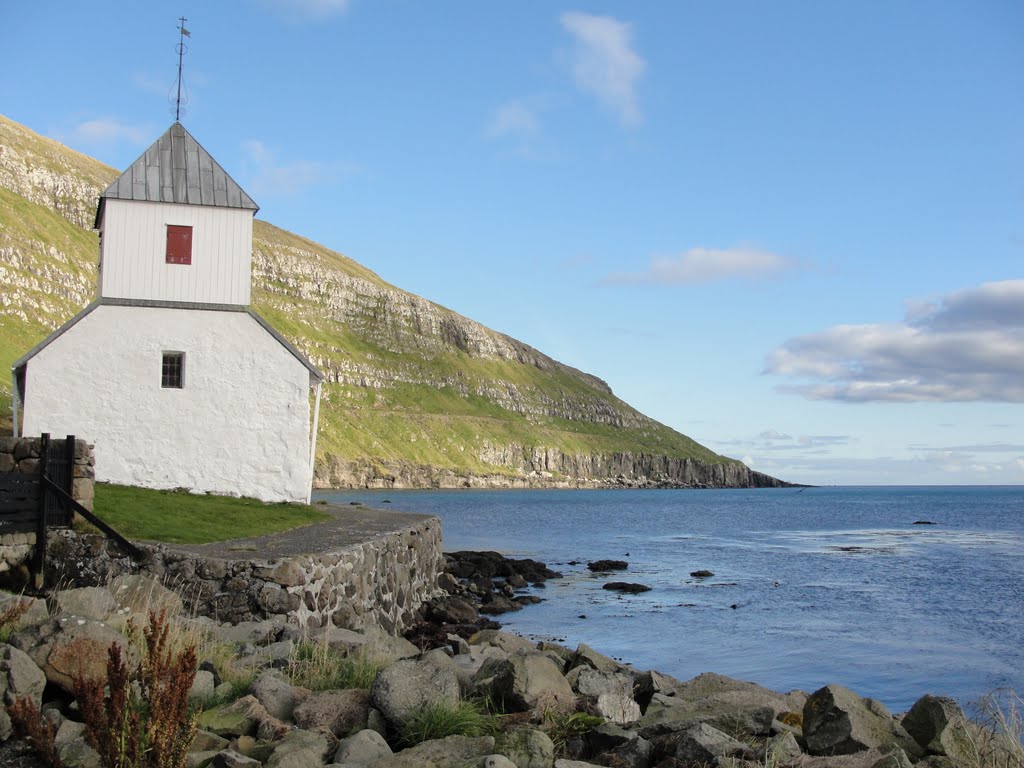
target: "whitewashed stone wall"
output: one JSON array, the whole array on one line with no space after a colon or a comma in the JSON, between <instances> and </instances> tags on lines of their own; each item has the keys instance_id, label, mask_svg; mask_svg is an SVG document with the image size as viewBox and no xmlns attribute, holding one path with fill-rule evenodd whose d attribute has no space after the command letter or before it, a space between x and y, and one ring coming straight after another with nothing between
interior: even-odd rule
<instances>
[{"instance_id":1,"label":"whitewashed stone wall","mask_svg":"<svg viewBox=\"0 0 1024 768\"><path fill-rule=\"evenodd\" d=\"M145 571L161 579L164 584L181 594L188 612L231 623L280 617L299 627L316 628L329 625L351 628L375 624L396 635L413 625L416 608L439 592L437 580L443 566L440 520L428 518L337 551L272 560L247 560L203 558L160 545L139 545L151 554L148 562L139 567L103 537L60 531L51 536L50 547L53 569L48 578L68 586L101 586L122 573Z\"/></svg>"}]
</instances>

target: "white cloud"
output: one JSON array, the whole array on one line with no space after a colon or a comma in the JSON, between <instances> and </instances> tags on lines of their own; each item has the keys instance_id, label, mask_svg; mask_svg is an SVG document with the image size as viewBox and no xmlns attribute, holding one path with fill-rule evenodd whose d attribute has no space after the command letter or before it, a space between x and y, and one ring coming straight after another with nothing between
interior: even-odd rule
<instances>
[{"instance_id":1,"label":"white cloud","mask_svg":"<svg viewBox=\"0 0 1024 768\"><path fill-rule=\"evenodd\" d=\"M297 21L305 19L312 19L317 20L344 13L350 5L350 0L259 0L263 5L274 10L278 11L293 21Z\"/></svg>"},{"instance_id":2,"label":"white cloud","mask_svg":"<svg viewBox=\"0 0 1024 768\"><path fill-rule=\"evenodd\" d=\"M75 140L92 144L109 144L123 141L137 145L142 145L152 138L152 130L149 126L125 123L111 118L103 118L79 123L72 131L72 135Z\"/></svg>"},{"instance_id":3,"label":"white cloud","mask_svg":"<svg viewBox=\"0 0 1024 768\"><path fill-rule=\"evenodd\" d=\"M573 78L579 88L596 96L626 124L641 123L642 116L637 104L635 89L638 80L646 68L646 63L631 47L632 25L609 17L592 15L580 12L566 12L561 17L562 26L574 37L576 45L572 61Z\"/></svg>"},{"instance_id":4,"label":"white cloud","mask_svg":"<svg viewBox=\"0 0 1024 768\"><path fill-rule=\"evenodd\" d=\"M927 401L940 402L965 401L1024 402L1024 279L989 283L925 302L911 303L904 323L841 325L816 333L790 339L767 356L765 372L795 380L779 389L817 400L913 402Z\"/></svg>"},{"instance_id":5,"label":"white cloud","mask_svg":"<svg viewBox=\"0 0 1024 768\"><path fill-rule=\"evenodd\" d=\"M486 126L485 133L489 138L497 138L507 136L514 136L522 138L533 138L539 134L539 121L535 111L520 101L509 101L494 110Z\"/></svg>"},{"instance_id":6,"label":"white cloud","mask_svg":"<svg viewBox=\"0 0 1024 768\"><path fill-rule=\"evenodd\" d=\"M603 281L609 283L629 283L690 284L732 279L759 280L776 278L798 266L794 260L775 254L752 248L739 248L722 250L701 248L694 248L675 256L654 258L646 271L635 273L620 273L610 275Z\"/></svg>"},{"instance_id":7,"label":"white cloud","mask_svg":"<svg viewBox=\"0 0 1024 768\"><path fill-rule=\"evenodd\" d=\"M333 180L332 175L322 164L306 161L297 161L287 164L279 164L273 151L259 140L249 140L243 143L243 147L248 158L247 169L249 179L248 186L254 194L275 193L285 195L294 195L307 187Z\"/></svg>"}]
</instances>

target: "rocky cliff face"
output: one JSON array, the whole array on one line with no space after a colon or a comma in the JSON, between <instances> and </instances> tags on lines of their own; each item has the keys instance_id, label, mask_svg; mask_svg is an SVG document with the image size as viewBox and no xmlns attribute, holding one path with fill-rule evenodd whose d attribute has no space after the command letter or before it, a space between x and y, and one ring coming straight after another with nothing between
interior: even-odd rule
<instances>
[{"instance_id":1,"label":"rocky cliff face","mask_svg":"<svg viewBox=\"0 0 1024 768\"><path fill-rule=\"evenodd\" d=\"M615 396L604 381L558 362L525 344L396 287L347 257L259 220L254 224L253 306L325 373L315 478L319 487L498 487L709 486L760 487L779 484L643 415ZM98 196L119 172L0 117L0 276L6 288L0 299L0 355L7 366L95 296L98 243L92 227ZM11 400L10 382L0 377L0 407Z\"/></svg>"},{"instance_id":2,"label":"rocky cliff face","mask_svg":"<svg viewBox=\"0 0 1024 768\"><path fill-rule=\"evenodd\" d=\"M335 456L317 465L314 477L314 488L420 489L496 488L517 489L558 488L765 488L791 487L788 483L750 469L741 463L715 463L657 455L624 453L566 455L555 449L533 449L531 460L521 461L519 455L509 455L507 445L490 458L492 466L506 471L487 474L458 473L450 469L392 460L379 461L349 460Z\"/></svg>"}]
</instances>

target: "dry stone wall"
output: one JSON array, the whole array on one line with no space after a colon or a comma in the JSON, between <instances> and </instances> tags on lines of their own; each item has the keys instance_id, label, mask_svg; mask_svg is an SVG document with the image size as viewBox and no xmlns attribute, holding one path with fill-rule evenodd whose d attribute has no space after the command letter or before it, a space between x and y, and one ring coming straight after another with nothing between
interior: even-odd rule
<instances>
[{"instance_id":1,"label":"dry stone wall","mask_svg":"<svg viewBox=\"0 0 1024 768\"><path fill-rule=\"evenodd\" d=\"M47 577L55 583L76 586L103 586L119 575L143 571L153 575L181 595L188 612L231 623L280 618L291 624L313 629L330 625L354 629L374 624L391 633L400 633L414 624L416 608L439 594L438 577L442 570L441 525L437 518L425 517L422 521L335 551L269 560L208 558L164 545L139 543L149 556L142 565L135 564L118 549L117 545L97 536L59 530L51 534L49 546L55 569Z\"/></svg>"},{"instance_id":2,"label":"dry stone wall","mask_svg":"<svg viewBox=\"0 0 1024 768\"><path fill-rule=\"evenodd\" d=\"M15 473L31 475L41 475L41 439L37 437L15 437L5 436L0 438L0 473ZM92 511L94 494L94 458L92 448L85 440L76 439L72 477L72 497L86 508ZM0 517L0 574L16 568L22 568L30 559L36 544L36 532L4 532Z\"/></svg>"}]
</instances>

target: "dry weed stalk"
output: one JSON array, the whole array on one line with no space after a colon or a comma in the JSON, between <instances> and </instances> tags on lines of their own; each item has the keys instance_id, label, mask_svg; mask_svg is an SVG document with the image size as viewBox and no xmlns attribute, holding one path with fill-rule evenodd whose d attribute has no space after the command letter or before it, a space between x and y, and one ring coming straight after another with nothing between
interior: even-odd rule
<instances>
[{"instance_id":1,"label":"dry weed stalk","mask_svg":"<svg viewBox=\"0 0 1024 768\"><path fill-rule=\"evenodd\" d=\"M189 646L177 655L169 642L170 623L165 610L149 612L149 625L143 630L145 645L142 662L133 676L118 644L112 644L108 650L107 681L76 679L76 689L85 721L87 741L100 755L106 768L183 768L188 747L195 734L198 713L190 712L188 694L196 673L196 655L194 646Z\"/></svg>"},{"instance_id":2,"label":"dry weed stalk","mask_svg":"<svg viewBox=\"0 0 1024 768\"><path fill-rule=\"evenodd\" d=\"M6 707L13 726L15 736L28 742L42 760L55 768L63 768L63 763L58 753L55 743L57 729L53 722L44 718L34 700L28 696L20 696Z\"/></svg>"}]
</instances>

